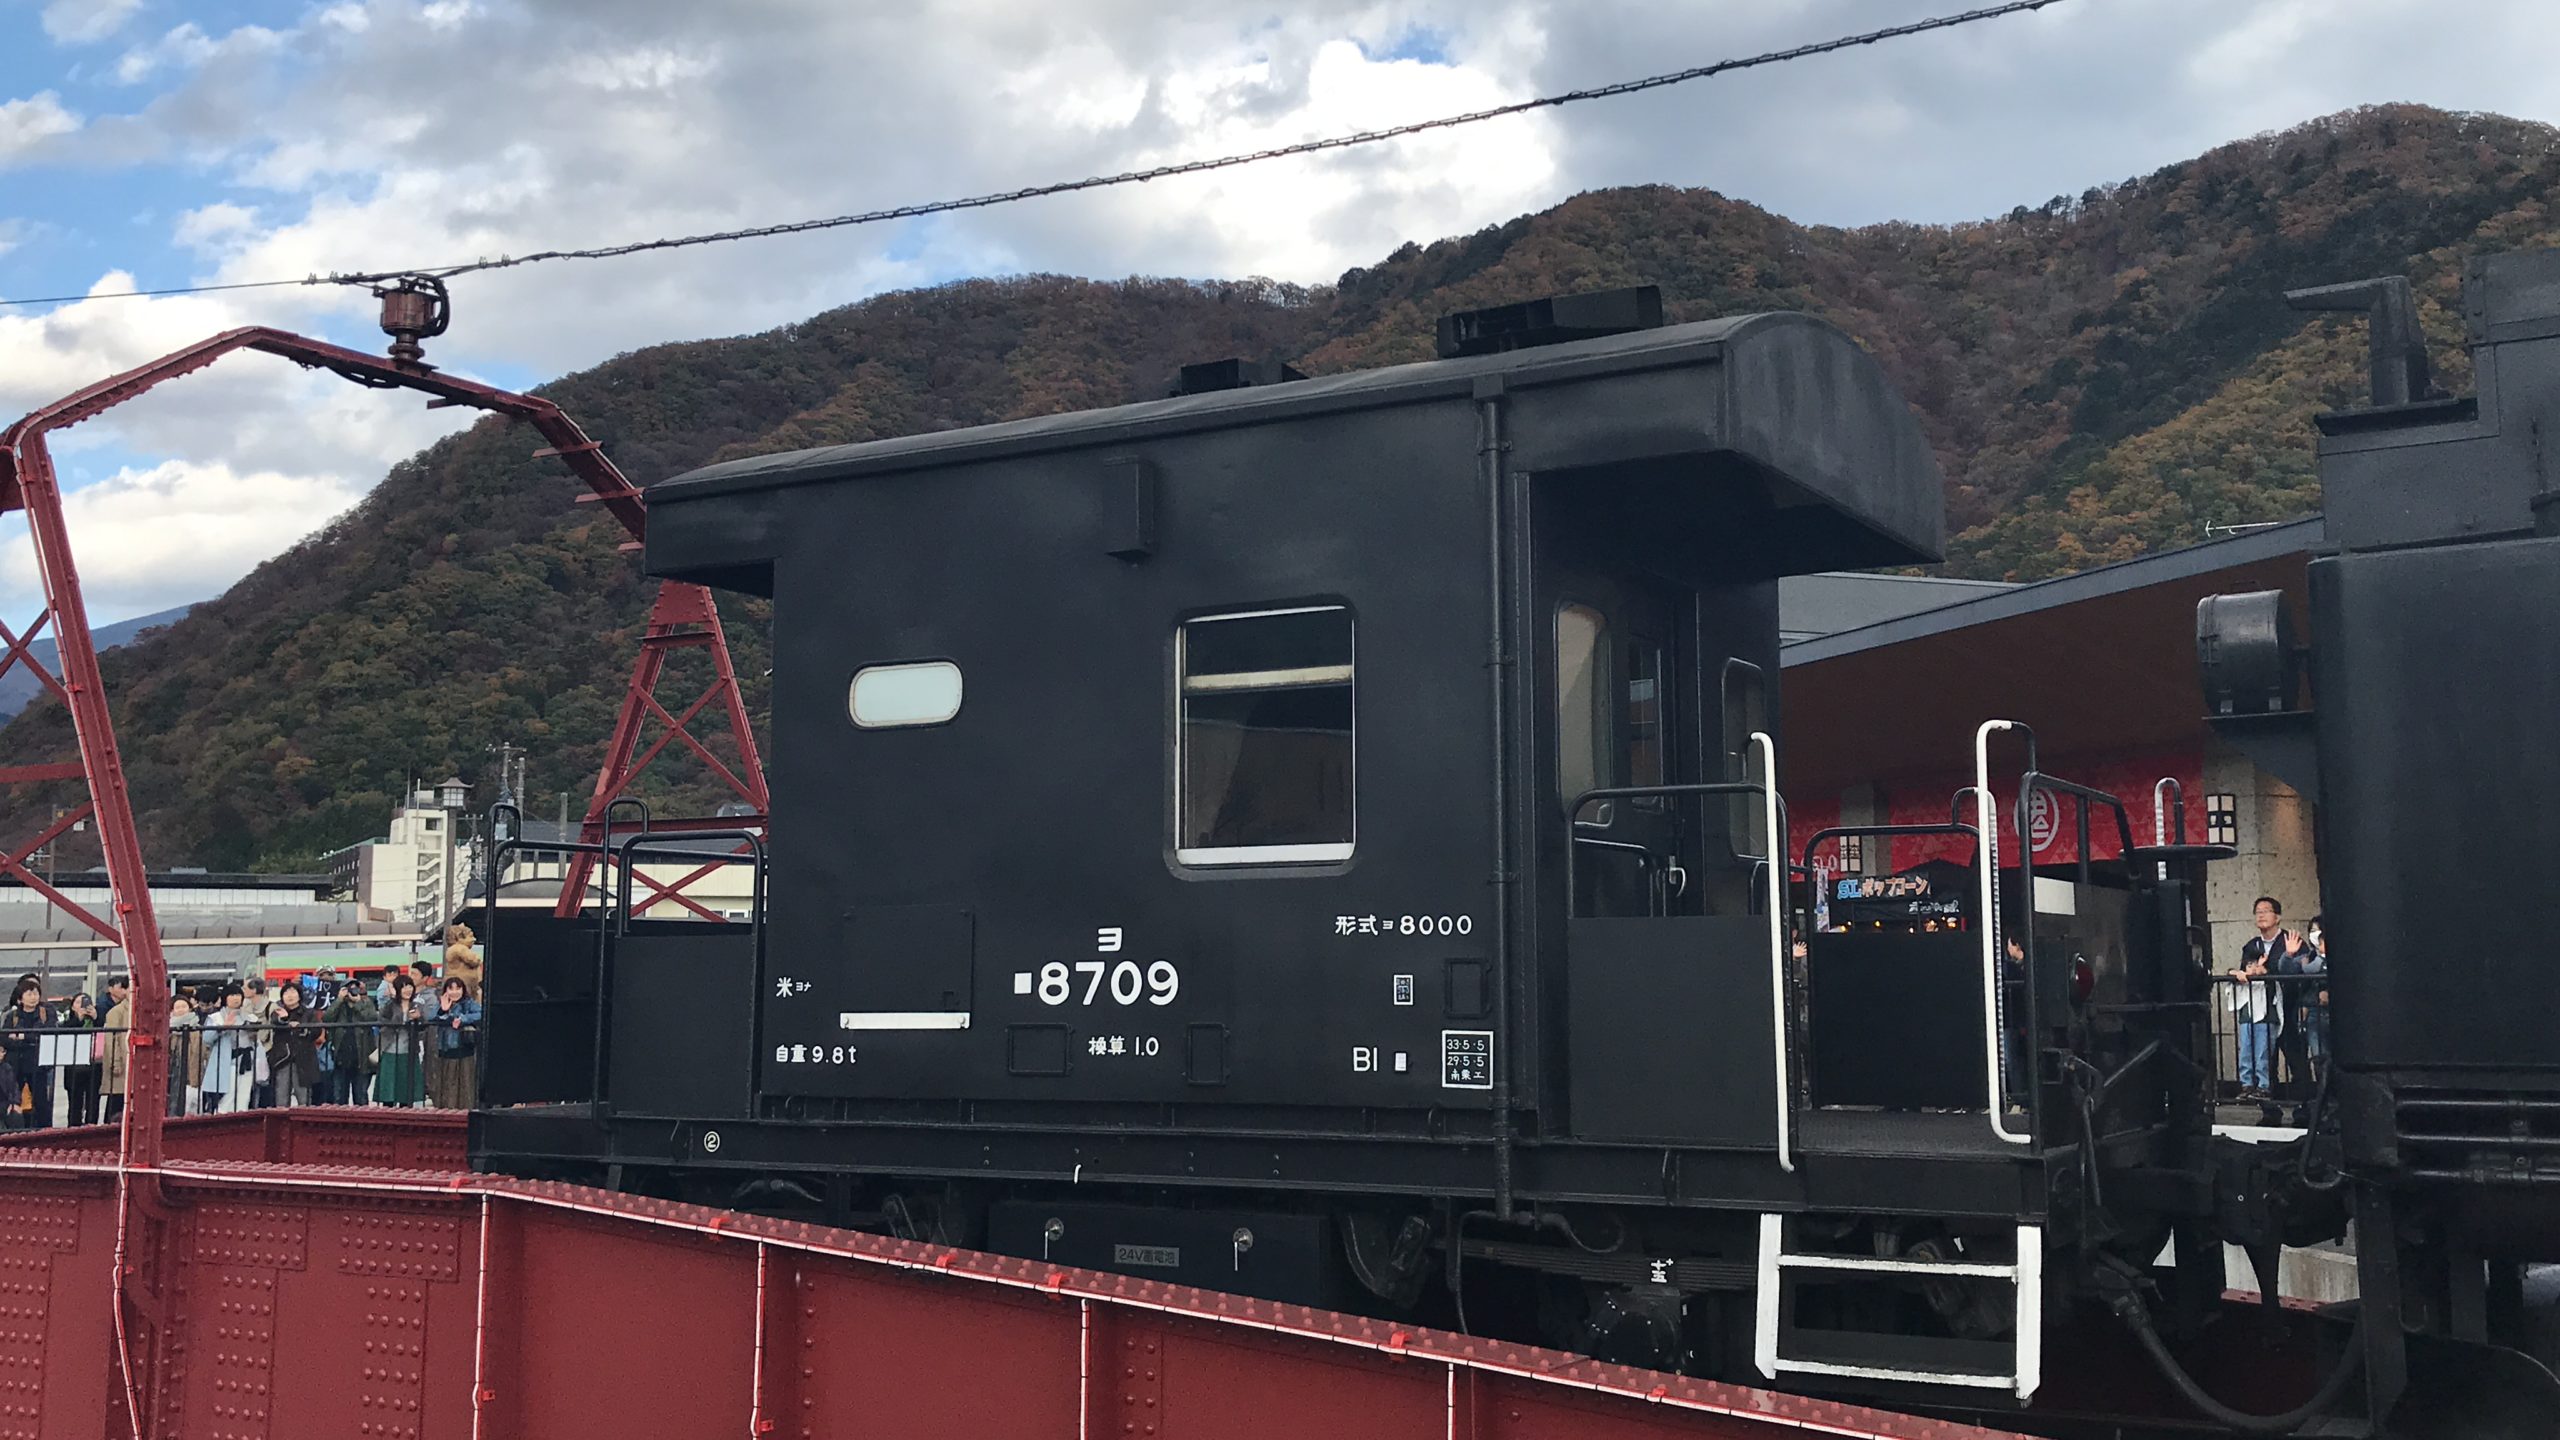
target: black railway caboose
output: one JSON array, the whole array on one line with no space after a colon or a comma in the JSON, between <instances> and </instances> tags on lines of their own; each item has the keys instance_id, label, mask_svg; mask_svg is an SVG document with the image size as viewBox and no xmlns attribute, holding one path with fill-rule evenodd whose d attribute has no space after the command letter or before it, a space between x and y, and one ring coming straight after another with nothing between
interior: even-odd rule
<instances>
[{"instance_id":1,"label":"black railway caboose","mask_svg":"<svg viewBox=\"0 0 2560 1440\"><path fill-rule=\"evenodd\" d=\"M2116 873L2034 877L1979 861L1970 921L1939 934L1810 937L1814 975L1877 975L1892 1001L1796 974L1776 773L1778 576L1937 559L1942 477L1909 411L1864 351L1818 320L1778 313L1661 328L1649 291L1450 316L1438 361L715 465L651 490L647 569L773 601L771 901L750 926L687 925L612 907L559 931L519 911L491 915L491 1109L473 1117L475 1162L747 1205L805 1204L904 1233L1262 1295L1478 1324L1503 1304L1551 1340L1714 1372L2011 1404L2037 1389L2046 1319L2106 1267L2140 1274L2175 1227L2211 1218L2207 1123L2169 1060L2192 1056L2203 994L2186 943L2192 854L2141 851ZM1974 836L2024 791L1992 790L1985 784L1945 828ZM2109 800L2032 772L2022 777L2110 824ZM2190 1280L2219 1294L2219 1249L2195 1229ZM2178 1182L2091 1193L2099 1165ZM1255 377L1233 364L1189 373L1193 387Z\"/></svg>"}]
</instances>

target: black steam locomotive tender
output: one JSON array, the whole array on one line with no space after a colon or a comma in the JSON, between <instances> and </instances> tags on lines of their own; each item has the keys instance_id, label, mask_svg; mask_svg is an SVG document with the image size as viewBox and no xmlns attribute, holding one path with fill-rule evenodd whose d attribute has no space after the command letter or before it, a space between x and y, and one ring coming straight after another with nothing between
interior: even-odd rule
<instances>
[{"instance_id":1,"label":"black steam locomotive tender","mask_svg":"<svg viewBox=\"0 0 2560 1440\"><path fill-rule=\"evenodd\" d=\"M1961 1409L2076 1410L2065 1375L2045 1385L2044 1338L2083 1324L2186 1347L2220 1311L2225 1238L2272 1264L2284 1238L2334 1232L2345 1202L2303 1150L2216 1139L2204 1093L2206 973L2195 943L2204 846L2137 846L2114 799L2039 771L2023 726L1946 739L1979 773L1940 829L1976 842L1964 922L1932 933L1800 934L1778 793L1777 578L1939 558L1943 481L1911 414L1868 354L1819 320L1779 313L1669 326L1645 289L1447 316L1436 361L1316 378L1240 362L1191 368L1168 400L720 464L652 488L646 568L773 602L772 817L751 856L770 900L737 926L668 919L622 895L574 920L493 908L485 1108L471 1120L474 1162L1223 1289L1508 1334L1697 1373ZM1994 851L1996 815L2034 800L2120 833L2127 862L2034 873ZM632 824L601 841L628 860L674 843Z\"/></svg>"}]
</instances>

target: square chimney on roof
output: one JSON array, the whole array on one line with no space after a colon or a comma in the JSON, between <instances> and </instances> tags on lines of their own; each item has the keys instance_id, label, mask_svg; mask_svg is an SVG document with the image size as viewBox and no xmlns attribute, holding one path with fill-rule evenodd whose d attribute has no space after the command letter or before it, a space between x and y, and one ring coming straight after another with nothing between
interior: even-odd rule
<instances>
[{"instance_id":1,"label":"square chimney on roof","mask_svg":"<svg viewBox=\"0 0 2560 1440\"><path fill-rule=\"evenodd\" d=\"M1437 354L1442 358L1481 355L1661 327L1664 320L1659 286L1648 285L1544 298L1510 305L1446 314L1437 321Z\"/></svg>"},{"instance_id":2,"label":"square chimney on roof","mask_svg":"<svg viewBox=\"0 0 2560 1440\"><path fill-rule=\"evenodd\" d=\"M1218 360L1188 364L1181 367L1171 395L1176 397L1307 379L1304 373L1283 362L1250 360L1239 357L1226 357Z\"/></svg>"}]
</instances>

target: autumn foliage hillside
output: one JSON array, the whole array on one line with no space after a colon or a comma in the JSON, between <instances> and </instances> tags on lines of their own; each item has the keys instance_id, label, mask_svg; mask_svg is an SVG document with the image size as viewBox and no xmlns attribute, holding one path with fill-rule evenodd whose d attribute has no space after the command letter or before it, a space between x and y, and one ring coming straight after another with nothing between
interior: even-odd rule
<instances>
[{"instance_id":1,"label":"autumn foliage hillside","mask_svg":"<svg viewBox=\"0 0 2560 1440\"><path fill-rule=\"evenodd\" d=\"M910 433L1162 395L1179 363L1242 353L1328 372L1427 357L1438 313L1570 290L1656 282L1681 320L1780 307L1820 313L1874 350L1918 412L1948 474L1953 573L2035 579L2199 540L2206 524L2286 519L2318 508L2309 416L2355 398L2364 368L2356 325L2286 309L2283 289L2406 271L2448 384L2460 385L2458 279L2470 254L2559 242L2560 131L2503 118L2388 106L2226 146L2147 175L1957 226L1807 227L1705 190L1652 187L1595 192L1474 235L1407 247L1324 288L1141 279L978 281L878 297L761 335L641 350L546 386L643 484L716 457ZM487 422L396 466L366 502L177 624L108 656L135 797L157 862L289 869L374 833L408 778L484 773L486 748L504 738L531 747L534 811L566 791L582 806L645 613L648 590L606 523L524 435ZM66 751L63 711L46 701L0 731L0 763ZM738 605L731 628L754 704L762 705L763 615ZM0 818L0 842L29 828L24 806ZM712 798L698 790L658 797L670 805Z\"/></svg>"}]
</instances>

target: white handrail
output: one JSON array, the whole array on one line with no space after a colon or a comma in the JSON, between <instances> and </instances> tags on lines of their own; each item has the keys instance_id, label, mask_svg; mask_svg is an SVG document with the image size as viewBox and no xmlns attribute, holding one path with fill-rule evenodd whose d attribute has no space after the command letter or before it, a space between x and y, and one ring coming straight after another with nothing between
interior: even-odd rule
<instances>
[{"instance_id":1,"label":"white handrail","mask_svg":"<svg viewBox=\"0 0 2560 1440\"><path fill-rule=\"evenodd\" d=\"M1776 1090L1777 1154L1782 1171L1793 1173L1787 1032L1788 960L1785 927L1788 837L1781 833L1774 740L1765 732L1753 731L1748 740L1761 765L1761 799L1770 890L1767 906L1771 961L1773 1054Z\"/></svg>"},{"instance_id":2,"label":"white handrail","mask_svg":"<svg viewBox=\"0 0 2560 1440\"><path fill-rule=\"evenodd\" d=\"M2016 722L1996 719L1983 722L1975 732L1975 801L1979 834L1980 904L1983 980L1982 1002L1985 1027L1986 1076L1989 1120L1994 1134L2005 1143L2031 1145L2033 1135L2012 1131L2006 1126L1999 1008L2000 944L1996 890L1998 827L1992 799L1988 747L1993 732L2020 728Z\"/></svg>"},{"instance_id":3,"label":"white handrail","mask_svg":"<svg viewBox=\"0 0 2560 1440\"><path fill-rule=\"evenodd\" d=\"M2171 842L2167 832L2170 810L2162 798L2163 791L2174 788L2178 791L2181 810L2183 806L2183 785L2172 776L2164 776L2155 781L2152 791L2152 800L2154 808L2154 845L2164 847ZM2157 878L2165 882L2170 878L2168 861L2163 860L2156 865ZM2176 839L2179 844L2185 844L2183 825Z\"/></svg>"}]
</instances>

